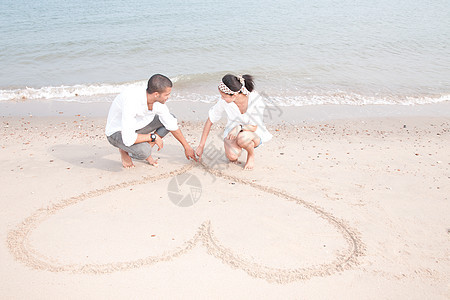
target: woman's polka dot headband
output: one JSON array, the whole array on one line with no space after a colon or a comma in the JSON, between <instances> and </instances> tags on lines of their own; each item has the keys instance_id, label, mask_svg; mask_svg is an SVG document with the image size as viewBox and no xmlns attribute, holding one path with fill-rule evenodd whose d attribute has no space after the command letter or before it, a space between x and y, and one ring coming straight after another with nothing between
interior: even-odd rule
<instances>
[{"instance_id":1,"label":"woman's polka dot headband","mask_svg":"<svg viewBox=\"0 0 450 300\"><path fill-rule=\"evenodd\" d=\"M237 78L239 80L242 85L241 89L240 90L235 92L230 89L222 82L218 85L219 90L226 94L233 95L235 95L241 92L245 95L248 95L249 93L245 86L245 79L240 75L238 75Z\"/></svg>"}]
</instances>

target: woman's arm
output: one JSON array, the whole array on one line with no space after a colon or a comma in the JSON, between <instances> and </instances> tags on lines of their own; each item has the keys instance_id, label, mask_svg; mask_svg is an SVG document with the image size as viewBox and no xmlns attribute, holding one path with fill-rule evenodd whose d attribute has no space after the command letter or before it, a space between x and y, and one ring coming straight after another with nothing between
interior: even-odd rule
<instances>
[{"instance_id":1,"label":"woman's arm","mask_svg":"<svg viewBox=\"0 0 450 300\"><path fill-rule=\"evenodd\" d=\"M249 131L253 132L256 131L257 127L257 125L253 125L247 124L249 125L238 125L232 129L229 133L226 138L230 140L231 139L235 139L241 131Z\"/></svg>"},{"instance_id":2,"label":"woman's arm","mask_svg":"<svg viewBox=\"0 0 450 300\"><path fill-rule=\"evenodd\" d=\"M196 151L197 156L198 156L200 160L206 143L206 141L208 136L212 125L213 124L210 119L211 118L208 118L204 126L204 127L200 143Z\"/></svg>"}]
</instances>

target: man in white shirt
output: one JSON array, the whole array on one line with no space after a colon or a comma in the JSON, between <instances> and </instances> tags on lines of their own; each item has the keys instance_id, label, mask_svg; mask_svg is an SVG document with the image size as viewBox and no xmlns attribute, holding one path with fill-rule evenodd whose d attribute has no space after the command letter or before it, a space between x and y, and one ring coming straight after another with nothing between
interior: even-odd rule
<instances>
[{"instance_id":1,"label":"man in white shirt","mask_svg":"<svg viewBox=\"0 0 450 300\"><path fill-rule=\"evenodd\" d=\"M172 81L164 75L156 74L149 79L147 89L135 88L124 91L115 98L110 108L105 131L108 141L114 146L118 148L121 155L122 164L126 168L135 167L131 158L145 160L153 166L157 166L157 161L151 157L152 148L156 143L159 152L163 147L163 143L162 139L169 131L182 144L185 150L185 155L188 160L192 158L197 161L194 151L187 142L178 126L176 118L170 113L168 108L165 104L170 95L172 88Z\"/></svg>"}]
</instances>

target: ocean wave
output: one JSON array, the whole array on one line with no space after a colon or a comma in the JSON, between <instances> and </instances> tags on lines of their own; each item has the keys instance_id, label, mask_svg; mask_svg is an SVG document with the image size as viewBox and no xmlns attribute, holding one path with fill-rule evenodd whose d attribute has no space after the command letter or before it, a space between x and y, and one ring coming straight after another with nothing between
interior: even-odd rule
<instances>
[{"instance_id":1,"label":"ocean wave","mask_svg":"<svg viewBox=\"0 0 450 300\"><path fill-rule=\"evenodd\" d=\"M450 101L450 94L432 95L397 95L393 94L373 95L366 95L354 92L340 91L305 91L297 90L293 96L292 92L276 90L275 92L267 91L259 91L269 106L298 106L321 105L416 105L438 103ZM145 88L147 80L128 82L117 84L82 84L70 86L61 86L49 87L0 90L0 101L52 100L56 101L89 103L90 102L111 102L117 94L128 88L137 87ZM211 81L212 73L206 74L182 75L171 78L177 88L171 95L171 101L186 101L212 103L216 102L219 98L215 88L211 88L215 83ZM220 81L220 76L223 72L215 74ZM199 82L204 83L203 88L199 87Z\"/></svg>"},{"instance_id":2,"label":"ocean wave","mask_svg":"<svg viewBox=\"0 0 450 300\"><path fill-rule=\"evenodd\" d=\"M0 90L0 101L36 100L57 99L69 99L73 101L77 101L76 98L80 97L99 96L113 94L117 94L127 88L134 87L144 87L147 81L138 81L136 82L130 82L119 84L92 84L82 85L84 84L69 86L52 86L37 88L26 87L22 89Z\"/></svg>"},{"instance_id":3,"label":"ocean wave","mask_svg":"<svg viewBox=\"0 0 450 300\"><path fill-rule=\"evenodd\" d=\"M450 94L443 95L423 96L402 96L396 95L374 96L370 96L354 93L347 93L343 92L337 93L312 94L292 96L272 96L268 93L260 92L265 101L268 106L302 106L325 105L354 105L358 106L369 105L418 105L438 103L450 101ZM191 93L189 94L175 93L170 97L171 101L188 101L197 102L214 103L219 99L220 95L203 95Z\"/></svg>"},{"instance_id":4,"label":"ocean wave","mask_svg":"<svg viewBox=\"0 0 450 300\"><path fill-rule=\"evenodd\" d=\"M450 94L443 95L423 96L386 95L380 96L370 96L353 93L347 93L343 92L341 93L333 93L313 95L308 95L284 97L266 97L266 101L269 105L280 106L297 106L320 105L356 105L360 106L365 105L417 105L438 103L450 101Z\"/></svg>"},{"instance_id":5,"label":"ocean wave","mask_svg":"<svg viewBox=\"0 0 450 300\"><path fill-rule=\"evenodd\" d=\"M0 89L0 101L43 100L51 99L52 100L74 101L81 102L89 102L96 96L100 97L107 95L118 94L127 88L138 87L146 87L147 83L147 80L141 80L139 81L127 82L115 84L79 84L71 86L62 85L60 86L46 86L38 88L27 87L16 89ZM221 73L206 73L204 74L181 75L170 78L177 86L177 88L181 88L195 84L197 82L204 82L213 75L223 74Z\"/></svg>"}]
</instances>

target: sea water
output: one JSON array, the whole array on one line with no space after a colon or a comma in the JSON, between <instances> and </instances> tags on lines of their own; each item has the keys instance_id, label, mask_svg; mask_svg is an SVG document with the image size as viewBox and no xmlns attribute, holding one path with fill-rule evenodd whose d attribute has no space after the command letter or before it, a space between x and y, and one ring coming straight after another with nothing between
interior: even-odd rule
<instances>
[{"instance_id":1,"label":"sea water","mask_svg":"<svg viewBox=\"0 0 450 300\"><path fill-rule=\"evenodd\" d=\"M117 93L130 86L145 86L148 79L153 73L163 73L174 81L172 101L182 100L212 102L218 99L217 86L222 76L228 73L254 75L257 89L278 105L363 104L418 104L450 101L450 0L421 0L308 0L252 1L175 0L159 1L125 0L68 1L58 0L1 0L0 5L0 100L33 101L40 99L52 99L61 101L110 102Z\"/></svg>"}]
</instances>

